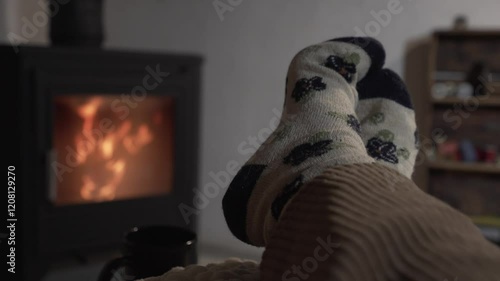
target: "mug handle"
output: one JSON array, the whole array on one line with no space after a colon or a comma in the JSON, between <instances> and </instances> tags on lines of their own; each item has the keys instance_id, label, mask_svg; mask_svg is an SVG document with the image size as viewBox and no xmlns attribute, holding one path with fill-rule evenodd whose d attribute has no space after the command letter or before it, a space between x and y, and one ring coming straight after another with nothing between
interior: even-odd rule
<instances>
[{"instance_id":1,"label":"mug handle","mask_svg":"<svg viewBox=\"0 0 500 281\"><path fill-rule=\"evenodd\" d=\"M118 257L106 263L102 269L101 270L98 277L97 281L109 281L113 280L115 272L119 269L126 266L127 261L127 257Z\"/></svg>"}]
</instances>

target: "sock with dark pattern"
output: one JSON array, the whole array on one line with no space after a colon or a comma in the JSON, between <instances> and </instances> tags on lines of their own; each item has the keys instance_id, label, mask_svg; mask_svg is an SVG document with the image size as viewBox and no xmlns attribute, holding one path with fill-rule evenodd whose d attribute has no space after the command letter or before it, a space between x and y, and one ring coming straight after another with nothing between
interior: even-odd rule
<instances>
[{"instance_id":1,"label":"sock with dark pattern","mask_svg":"<svg viewBox=\"0 0 500 281\"><path fill-rule=\"evenodd\" d=\"M359 96L359 102L356 112L361 124L361 136L366 146L369 155L381 164L391 167L410 179L414 169L415 160L418 152L418 137L415 116L410 96L402 79L394 72L388 69L384 69L371 73L357 85Z\"/></svg>"},{"instance_id":2,"label":"sock with dark pattern","mask_svg":"<svg viewBox=\"0 0 500 281\"><path fill-rule=\"evenodd\" d=\"M374 162L373 158L368 155L360 133L360 126L356 113L358 101L357 83L366 76L381 70L385 56L383 49L379 42L370 38L341 38L310 46L298 53L291 62L288 72L284 110L280 123L275 131L241 169L231 183L223 199L223 211L229 227L233 234L242 241L259 246L264 246L277 220L289 201L302 185L323 172L326 167L339 165Z\"/></svg>"}]
</instances>

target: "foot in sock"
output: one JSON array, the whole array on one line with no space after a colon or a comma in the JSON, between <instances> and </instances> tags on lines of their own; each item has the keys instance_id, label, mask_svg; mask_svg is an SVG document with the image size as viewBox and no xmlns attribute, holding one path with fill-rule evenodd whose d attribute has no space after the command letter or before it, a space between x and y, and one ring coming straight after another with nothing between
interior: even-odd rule
<instances>
[{"instance_id":1,"label":"foot in sock","mask_svg":"<svg viewBox=\"0 0 500 281\"><path fill-rule=\"evenodd\" d=\"M359 94L359 102L356 112L361 124L361 136L366 146L368 154L379 163L393 168L410 179L413 172L416 156L418 152L418 135L415 120L415 116L410 97L404 83L398 75L392 71L387 69L383 69L371 73L356 86Z\"/></svg>"},{"instance_id":2,"label":"foot in sock","mask_svg":"<svg viewBox=\"0 0 500 281\"><path fill-rule=\"evenodd\" d=\"M265 245L270 233L286 204L302 185L322 173L325 168L331 166L361 163L371 163L375 160L368 155L359 131L360 127L355 111L358 103L357 83L365 77L379 71L385 58L383 49L379 43L373 39L366 38L361 41L352 40L352 38L342 38L311 46L298 53L291 62L287 78L287 88L283 116L277 129L241 169L230 184L223 201L224 214L229 227L235 236L245 242L259 246ZM289 116L293 116L293 120L289 121Z\"/></svg>"},{"instance_id":3,"label":"foot in sock","mask_svg":"<svg viewBox=\"0 0 500 281\"><path fill-rule=\"evenodd\" d=\"M385 61L385 52L380 43L369 38L351 37L334 40L358 45L366 49L372 61L372 65L368 74L357 85L359 96L359 101L356 111L357 116L360 121L361 136L366 146L369 155L379 163L394 169L411 179L418 148L418 136L411 99L404 83L398 75L389 69L382 69Z\"/></svg>"}]
</instances>

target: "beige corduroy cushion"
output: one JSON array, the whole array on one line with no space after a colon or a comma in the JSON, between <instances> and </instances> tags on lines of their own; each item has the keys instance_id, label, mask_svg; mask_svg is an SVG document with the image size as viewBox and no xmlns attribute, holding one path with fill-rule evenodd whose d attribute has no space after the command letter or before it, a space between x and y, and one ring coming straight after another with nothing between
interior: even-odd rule
<instances>
[{"instance_id":1,"label":"beige corduroy cushion","mask_svg":"<svg viewBox=\"0 0 500 281\"><path fill-rule=\"evenodd\" d=\"M330 168L301 189L285 208L280 219L272 233L261 263L261 280L267 281L284 280L380 281L401 280L424 281L500 281L500 251L498 247L484 239L478 228L467 217L438 200L423 192L411 181L397 172L379 164L355 164Z\"/></svg>"}]
</instances>

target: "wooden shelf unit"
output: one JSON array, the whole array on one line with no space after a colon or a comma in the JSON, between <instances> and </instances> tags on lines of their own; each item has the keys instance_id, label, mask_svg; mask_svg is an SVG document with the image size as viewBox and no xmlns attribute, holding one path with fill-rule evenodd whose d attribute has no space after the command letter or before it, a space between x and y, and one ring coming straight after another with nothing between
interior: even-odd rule
<instances>
[{"instance_id":1,"label":"wooden shelf unit","mask_svg":"<svg viewBox=\"0 0 500 281\"><path fill-rule=\"evenodd\" d=\"M500 149L500 45L500 30L490 30L488 31L437 31L430 36L409 42L406 49L405 68L405 79L414 104L420 136L421 148L413 178L420 188L446 202L468 215L500 217L500 197L498 196L500 187L500 167L496 164L455 162L432 159L426 155L435 155L427 152L437 141L434 137L435 129L440 129L449 139L460 140L467 139L478 145L496 145ZM437 82L462 82L472 65L479 60L485 62L493 74L488 81L488 97L477 96L475 101L451 97L437 99L432 96L433 85ZM454 125L446 119L444 113L451 114L455 108L473 108L466 117L454 116L458 120Z\"/></svg>"},{"instance_id":2,"label":"wooden shelf unit","mask_svg":"<svg viewBox=\"0 0 500 281\"><path fill-rule=\"evenodd\" d=\"M416 168L413 179L423 189L428 191L430 174L435 170L430 167L443 166L439 164L432 164L423 151L433 139L433 131L436 127L435 120L437 115L443 112L438 111L452 109L457 105L473 104L474 101L453 97L438 99L432 97L432 88L435 82L447 82L435 77L436 73L448 72L458 74L457 76L465 76L474 61L482 61L487 62L491 72L495 74L497 80L489 81L488 85L492 90L488 92L488 97L476 96L479 105L476 111L470 115L478 115L487 110L489 119L483 121L500 124L500 81L498 81L500 70L500 30L453 31L445 30L437 30L430 36L414 40L407 45L405 63L405 79L413 101L416 113L417 121L422 144L427 144L421 150L420 158L425 159ZM500 133L492 133L491 138L491 143L500 146ZM462 125L456 132L467 134L466 129ZM470 118L462 118L461 123L466 124L470 123ZM452 78L449 82L460 82L463 77L458 80ZM455 133L449 128L445 128L448 132Z\"/></svg>"}]
</instances>

